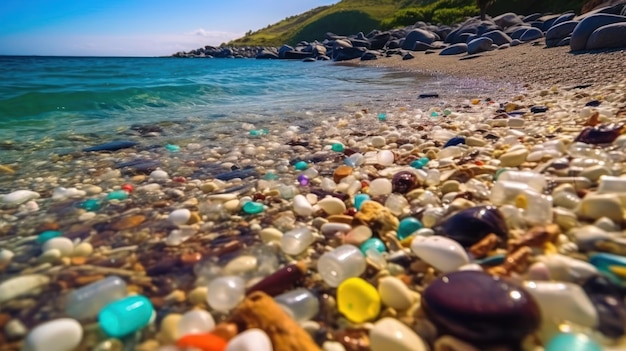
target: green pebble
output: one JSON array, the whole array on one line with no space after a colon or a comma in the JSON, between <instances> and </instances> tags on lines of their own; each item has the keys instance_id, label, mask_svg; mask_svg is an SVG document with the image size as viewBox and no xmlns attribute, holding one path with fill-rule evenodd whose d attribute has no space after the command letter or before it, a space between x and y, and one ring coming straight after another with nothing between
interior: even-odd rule
<instances>
[{"instance_id":1,"label":"green pebble","mask_svg":"<svg viewBox=\"0 0 626 351\"><path fill-rule=\"evenodd\" d=\"M110 200L124 200L128 198L129 197L127 192L122 190L118 190L112 192L107 195L107 199Z\"/></svg>"},{"instance_id":2,"label":"green pebble","mask_svg":"<svg viewBox=\"0 0 626 351\"><path fill-rule=\"evenodd\" d=\"M265 174L263 178L265 180L278 180L279 178L279 176L272 172L269 172Z\"/></svg>"},{"instance_id":3,"label":"green pebble","mask_svg":"<svg viewBox=\"0 0 626 351\"><path fill-rule=\"evenodd\" d=\"M344 145L340 143L333 143L331 149L333 150L331 151L339 152L343 152L345 149Z\"/></svg>"},{"instance_id":4,"label":"green pebble","mask_svg":"<svg viewBox=\"0 0 626 351\"><path fill-rule=\"evenodd\" d=\"M303 161L298 161L294 166L296 170L306 170L309 166L307 162Z\"/></svg>"},{"instance_id":5,"label":"green pebble","mask_svg":"<svg viewBox=\"0 0 626 351\"><path fill-rule=\"evenodd\" d=\"M171 144L167 144L165 147L168 151L175 152L179 152L180 150L180 146Z\"/></svg>"},{"instance_id":6,"label":"green pebble","mask_svg":"<svg viewBox=\"0 0 626 351\"><path fill-rule=\"evenodd\" d=\"M397 235L398 239L402 240L408 237L413 233L418 230L423 228L423 224L416 218L412 217L406 217L400 221L397 231Z\"/></svg>"},{"instance_id":7,"label":"green pebble","mask_svg":"<svg viewBox=\"0 0 626 351\"><path fill-rule=\"evenodd\" d=\"M36 240L37 243L42 244L51 239L56 237L60 237L62 234L61 232L52 230L48 230L39 234Z\"/></svg>"},{"instance_id":8,"label":"green pebble","mask_svg":"<svg viewBox=\"0 0 626 351\"><path fill-rule=\"evenodd\" d=\"M354 197L354 206L357 211L360 210L361 207L363 202L366 201L370 200L370 196L366 194L356 194Z\"/></svg>"},{"instance_id":9,"label":"green pebble","mask_svg":"<svg viewBox=\"0 0 626 351\"><path fill-rule=\"evenodd\" d=\"M374 249L381 253L386 251L386 249L385 245L383 241L377 238L370 238L361 244L360 249L363 254L366 255L369 250L373 248Z\"/></svg>"},{"instance_id":10,"label":"green pebble","mask_svg":"<svg viewBox=\"0 0 626 351\"><path fill-rule=\"evenodd\" d=\"M249 201L244 204L242 208L245 213L248 214L256 214L260 213L264 211L264 206L262 203L258 203L253 201Z\"/></svg>"},{"instance_id":11,"label":"green pebble","mask_svg":"<svg viewBox=\"0 0 626 351\"><path fill-rule=\"evenodd\" d=\"M563 350L572 351L601 351L602 347L597 343L586 335L574 333L560 333L553 337L548 343L544 351L565 351Z\"/></svg>"},{"instance_id":12,"label":"green pebble","mask_svg":"<svg viewBox=\"0 0 626 351\"><path fill-rule=\"evenodd\" d=\"M388 116L384 113L379 113L378 118L379 121L386 121L387 117Z\"/></svg>"},{"instance_id":13,"label":"green pebble","mask_svg":"<svg viewBox=\"0 0 626 351\"><path fill-rule=\"evenodd\" d=\"M99 210L101 206L100 201L96 199L87 199L89 200L85 200L81 205L81 207L87 211L93 212Z\"/></svg>"},{"instance_id":14,"label":"green pebble","mask_svg":"<svg viewBox=\"0 0 626 351\"><path fill-rule=\"evenodd\" d=\"M440 115L436 112L434 110L431 114L431 117L437 117Z\"/></svg>"}]
</instances>

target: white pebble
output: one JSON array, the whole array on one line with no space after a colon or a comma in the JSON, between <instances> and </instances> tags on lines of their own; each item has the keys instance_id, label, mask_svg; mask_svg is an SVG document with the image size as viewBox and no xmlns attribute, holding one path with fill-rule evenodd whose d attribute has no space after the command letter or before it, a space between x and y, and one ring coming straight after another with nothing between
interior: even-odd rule
<instances>
[{"instance_id":1,"label":"white pebble","mask_svg":"<svg viewBox=\"0 0 626 351\"><path fill-rule=\"evenodd\" d=\"M64 258L71 255L74 249L74 244L69 238L63 237L56 237L46 241L42 246L42 251L44 252L55 249L59 251Z\"/></svg>"},{"instance_id":2,"label":"white pebble","mask_svg":"<svg viewBox=\"0 0 626 351\"><path fill-rule=\"evenodd\" d=\"M195 309L185 313L179 321L177 326L178 336L181 337L190 334L200 334L204 333L209 332L215 328L215 321L212 315L208 312L204 310L199 309Z\"/></svg>"},{"instance_id":3,"label":"white pebble","mask_svg":"<svg viewBox=\"0 0 626 351\"><path fill-rule=\"evenodd\" d=\"M377 178L370 182L369 189L369 194L372 196L387 195L392 193L392 184L390 180L386 178Z\"/></svg>"},{"instance_id":4,"label":"white pebble","mask_svg":"<svg viewBox=\"0 0 626 351\"><path fill-rule=\"evenodd\" d=\"M317 202L317 205L329 215L341 214L346 211L346 207L345 203L341 200L335 197L327 197Z\"/></svg>"},{"instance_id":5,"label":"white pebble","mask_svg":"<svg viewBox=\"0 0 626 351\"><path fill-rule=\"evenodd\" d=\"M3 195L0 199L2 203L14 206L15 205L19 205L26 202L40 197L39 193L33 191L27 190L18 190L5 195Z\"/></svg>"},{"instance_id":6,"label":"white pebble","mask_svg":"<svg viewBox=\"0 0 626 351\"><path fill-rule=\"evenodd\" d=\"M369 334L370 338L370 346L372 351L426 351L427 348L423 340L412 330L404 324L396 319L395 318L385 317L375 323Z\"/></svg>"},{"instance_id":7,"label":"white pebble","mask_svg":"<svg viewBox=\"0 0 626 351\"><path fill-rule=\"evenodd\" d=\"M378 286L378 291L382 301L385 305L398 310L407 310L415 301L415 296L407 286L399 278L388 276L380 279Z\"/></svg>"},{"instance_id":8,"label":"white pebble","mask_svg":"<svg viewBox=\"0 0 626 351\"><path fill-rule=\"evenodd\" d=\"M189 220L191 216L191 214L190 210L186 209L178 209L173 211L169 214L168 219L171 222L176 225L182 225L186 224Z\"/></svg>"},{"instance_id":9,"label":"white pebble","mask_svg":"<svg viewBox=\"0 0 626 351\"><path fill-rule=\"evenodd\" d=\"M304 195L298 194L293 199L293 204L294 212L299 215L305 217L310 216L314 211L313 206L312 208L311 204Z\"/></svg>"},{"instance_id":10,"label":"white pebble","mask_svg":"<svg viewBox=\"0 0 626 351\"><path fill-rule=\"evenodd\" d=\"M225 351L273 351L273 346L271 341L269 337L263 330L255 328L251 328L237 335L232 339L228 343Z\"/></svg>"},{"instance_id":11,"label":"white pebble","mask_svg":"<svg viewBox=\"0 0 626 351\"><path fill-rule=\"evenodd\" d=\"M1 250L0 248L0 266L10 263L13 257L14 257L14 253L11 251L7 249L2 248Z\"/></svg>"},{"instance_id":12,"label":"white pebble","mask_svg":"<svg viewBox=\"0 0 626 351\"><path fill-rule=\"evenodd\" d=\"M445 273L457 270L460 267L469 263L469 258L463 247L457 242L451 239L441 236L435 235L427 237L416 236L411 243L411 249L418 257L436 269Z\"/></svg>"},{"instance_id":13,"label":"white pebble","mask_svg":"<svg viewBox=\"0 0 626 351\"><path fill-rule=\"evenodd\" d=\"M160 181L164 181L169 179L169 177L168 173L162 170L156 170L152 172L151 171L150 178L152 178L154 180Z\"/></svg>"},{"instance_id":14,"label":"white pebble","mask_svg":"<svg viewBox=\"0 0 626 351\"><path fill-rule=\"evenodd\" d=\"M72 351L78 346L82 338L83 334L82 326L76 320L69 318L60 318L42 324L33 329L26 338L23 346L22 351Z\"/></svg>"}]
</instances>

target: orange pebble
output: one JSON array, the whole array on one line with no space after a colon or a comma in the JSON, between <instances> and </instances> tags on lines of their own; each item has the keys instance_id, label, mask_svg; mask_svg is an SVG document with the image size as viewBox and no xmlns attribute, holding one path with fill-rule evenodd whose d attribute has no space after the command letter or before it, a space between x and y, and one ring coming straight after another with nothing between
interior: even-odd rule
<instances>
[{"instance_id":1,"label":"orange pebble","mask_svg":"<svg viewBox=\"0 0 626 351\"><path fill-rule=\"evenodd\" d=\"M176 342L176 346L183 348L193 348L198 349L204 351L222 351L226 349L227 341L220 337L212 333L206 333L204 334L192 334L186 335L182 337Z\"/></svg>"}]
</instances>

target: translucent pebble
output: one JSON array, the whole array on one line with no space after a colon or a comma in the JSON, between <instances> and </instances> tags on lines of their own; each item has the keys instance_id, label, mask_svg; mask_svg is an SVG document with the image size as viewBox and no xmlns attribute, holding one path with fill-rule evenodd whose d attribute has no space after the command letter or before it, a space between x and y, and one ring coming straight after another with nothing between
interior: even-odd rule
<instances>
[{"instance_id":1,"label":"translucent pebble","mask_svg":"<svg viewBox=\"0 0 626 351\"><path fill-rule=\"evenodd\" d=\"M385 178L377 178L370 182L369 187L369 195L374 196L387 195L392 193L392 184L390 180Z\"/></svg>"},{"instance_id":2,"label":"translucent pebble","mask_svg":"<svg viewBox=\"0 0 626 351\"><path fill-rule=\"evenodd\" d=\"M344 242L348 244L352 244L358 246L360 246L364 242L370 238L371 238L373 234L371 228L364 225L360 225L353 228L348 232L344 238Z\"/></svg>"},{"instance_id":3,"label":"translucent pebble","mask_svg":"<svg viewBox=\"0 0 626 351\"><path fill-rule=\"evenodd\" d=\"M245 295L245 282L241 277L235 276L224 276L215 279L210 282L208 286L208 292L207 301L210 307L216 310L225 312L230 310L237 306L243 299Z\"/></svg>"},{"instance_id":4,"label":"translucent pebble","mask_svg":"<svg viewBox=\"0 0 626 351\"><path fill-rule=\"evenodd\" d=\"M282 236L281 241L281 247L284 252L290 255L298 255L303 252L315 241L315 237L310 229L305 227L301 227L287 232Z\"/></svg>"},{"instance_id":5,"label":"translucent pebble","mask_svg":"<svg viewBox=\"0 0 626 351\"><path fill-rule=\"evenodd\" d=\"M296 187L289 185L280 185L278 189L279 193L282 198L287 200L292 199L297 195L297 191Z\"/></svg>"},{"instance_id":6,"label":"translucent pebble","mask_svg":"<svg viewBox=\"0 0 626 351\"><path fill-rule=\"evenodd\" d=\"M319 300L312 292L304 288L297 288L297 289L289 291L273 298L278 304L287 308L292 318L298 322L303 322L309 320L314 317L319 313Z\"/></svg>"},{"instance_id":7,"label":"translucent pebble","mask_svg":"<svg viewBox=\"0 0 626 351\"><path fill-rule=\"evenodd\" d=\"M538 173L530 171L522 171L510 170L504 169L502 173L499 174L498 181L513 181L526 184L536 191L541 192L547 185L547 181L545 175Z\"/></svg>"},{"instance_id":8,"label":"translucent pebble","mask_svg":"<svg viewBox=\"0 0 626 351\"><path fill-rule=\"evenodd\" d=\"M441 175L439 170L435 169L429 169L427 172L426 180L426 184L430 186L434 186L439 184L441 180Z\"/></svg>"},{"instance_id":9,"label":"translucent pebble","mask_svg":"<svg viewBox=\"0 0 626 351\"><path fill-rule=\"evenodd\" d=\"M300 174L297 179L299 184L302 186L306 186L309 185L310 181L309 177L303 174Z\"/></svg>"},{"instance_id":10,"label":"translucent pebble","mask_svg":"<svg viewBox=\"0 0 626 351\"><path fill-rule=\"evenodd\" d=\"M173 211L169 214L168 219L171 222L176 225L183 225L187 223L191 217L191 213L190 210L186 209L178 209Z\"/></svg>"},{"instance_id":11,"label":"translucent pebble","mask_svg":"<svg viewBox=\"0 0 626 351\"><path fill-rule=\"evenodd\" d=\"M67 351L74 350L81 342L83 335L82 325L73 319L67 318L60 318L52 320L39 325L32 330L30 332L25 339L22 351Z\"/></svg>"},{"instance_id":12,"label":"translucent pebble","mask_svg":"<svg viewBox=\"0 0 626 351\"><path fill-rule=\"evenodd\" d=\"M298 215L305 217L310 216L314 211L313 207L311 205L307 199L304 195L298 194L293 199L293 206L294 212Z\"/></svg>"},{"instance_id":13,"label":"translucent pebble","mask_svg":"<svg viewBox=\"0 0 626 351\"><path fill-rule=\"evenodd\" d=\"M539 306L544 320L569 321L587 327L596 327L598 324L598 314L594 306L589 298L582 288L578 285L571 283L551 281L528 281L524 283L525 289L533 296Z\"/></svg>"},{"instance_id":14,"label":"translucent pebble","mask_svg":"<svg viewBox=\"0 0 626 351\"><path fill-rule=\"evenodd\" d=\"M323 178L321 182L321 188L325 191L333 191L336 189L337 185L332 179L328 178Z\"/></svg>"},{"instance_id":15,"label":"translucent pebble","mask_svg":"<svg viewBox=\"0 0 626 351\"><path fill-rule=\"evenodd\" d=\"M365 162L365 156L360 153L356 153L351 155L343 161L347 165L355 168L360 166L364 164Z\"/></svg>"},{"instance_id":16,"label":"translucent pebble","mask_svg":"<svg viewBox=\"0 0 626 351\"><path fill-rule=\"evenodd\" d=\"M358 277L365 271L366 265L365 257L359 249L355 246L346 244L338 247L329 252L324 253L318 260L317 265L317 269L323 280L331 287L336 287L345 280L351 277Z\"/></svg>"},{"instance_id":17,"label":"translucent pebble","mask_svg":"<svg viewBox=\"0 0 626 351\"><path fill-rule=\"evenodd\" d=\"M75 290L69 294L65 302L65 313L71 317L80 320L92 318L96 317L101 309L108 304L116 300L124 298L127 294L127 286L124 280L117 276L111 276L89 284Z\"/></svg>"},{"instance_id":18,"label":"translucent pebble","mask_svg":"<svg viewBox=\"0 0 626 351\"><path fill-rule=\"evenodd\" d=\"M384 205L395 215L398 216L402 215L409 206L408 200L403 196L399 194L391 193L387 198Z\"/></svg>"},{"instance_id":19,"label":"translucent pebble","mask_svg":"<svg viewBox=\"0 0 626 351\"><path fill-rule=\"evenodd\" d=\"M173 152L179 152L180 150L180 146L171 144L166 144L165 147L168 151Z\"/></svg>"},{"instance_id":20,"label":"translucent pebble","mask_svg":"<svg viewBox=\"0 0 626 351\"><path fill-rule=\"evenodd\" d=\"M394 162L395 157L392 151L388 150L381 150L377 155L377 163L382 166L389 166L393 164Z\"/></svg>"},{"instance_id":21,"label":"translucent pebble","mask_svg":"<svg viewBox=\"0 0 626 351\"><path fill-rule=\"evenodd\" d=\"M411 291L403 281L398 278L391 276L387 276L379 280L378 287L378 291L384 304L397 310L407 310L416 300L415 293Z\"/></svg>"},{"instance_id":22,"label":"translucent pebble","mask_svg":"<svg viewBox=\"0 0 626 351\"><path fill-rule=\"evenodd\" d=\"M177 326L178 334L181 337L190 334L200 334L212 331L215 327L215 321L212 315L208 312L204 310L199 309L195 309L185 313L179 321Z\"/></svg>"},{"instance_id":23,"label":"translucent pebble","mask_svg":"<svg viewBox=\"0 0 626 351\"><path fill-rule=\"evenodd\" d=\"M436 235L427 237L417 236L411 241L411 250L421 259L436 269L445 273L454 271L464 265L469 263L469 258L463 247L457 242L446 237Z\"/></svg>"}]
</instances>

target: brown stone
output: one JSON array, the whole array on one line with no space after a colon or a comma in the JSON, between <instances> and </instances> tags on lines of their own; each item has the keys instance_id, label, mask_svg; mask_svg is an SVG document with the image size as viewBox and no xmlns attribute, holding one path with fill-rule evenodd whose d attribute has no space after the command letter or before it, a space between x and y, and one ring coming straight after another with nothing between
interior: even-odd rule
<instances>
[{"instance_id":1,"label":"brown stone","mask_svg":"<svg viewBox=\"0 0 626 351\"><path fill-rule=\"evenodd\" d=\"M216 325L216 327L211 332L227 341L231 340L233 338L238 334L238 330L237 325L236 325L232 323L220 323Z\"/></svg>"},{"instance_id":2,"label":"brown stone","mask_svg":"<svg viewBox=\"0 0 626 351\"><path fill-rule=\"evenodd\" d=\"M105 276L103 275L97 274L99 275L83 276L79 276L75 278L75 284L78 286L82 286L101 280L105 278Z\"/></svg>"},{"instance_id":3,"label":"brown stone","mask_svg":"<svg viewBox=\"0 0 626 351\"><path fill-rule=\"evenodd\" d=\"M499 237L495 233L490 233L478 242L470 247L469 252L477 259L483 258L487 256L489 252L495 249L498 245L500 241Z\"/></svg>"},{"instance_id":4,"label":"brown stone","mask_svg":"<svg viewBox=\"0 0 626 351\"><path fill-rule=\"evenodd\" d=\"M134 216L125 217L116 222L115 222L111 225L111 229L118 230L123 230L130 229L136 227L142 223L146 220L146 217L142 215L132 215Z\"/></svg>"},{"instance_id":5,"label":"brown stone","mask_svg":"<svg viewBox=\"0 0 626 351\"><path fill-rule=\"evenodd\" d=\"M260 291L256 291L247 296L232 313L228 321L237 325L241 331L248 329L258 328L266 332L270 339L275 351L322 351L308 333L303 329L288 315L284 311L270 296Z\"/></svg>"},{"instance_id":6,"label":"brown stone","mask_svg":"<svg viewBox=\"0 0 626 351\"><path fill-rule=\"evenodd\" d=\"M352 216L346 215L331 215L326 218L329 222L337 223L352 224L352 223L354 219Z\"/></svg>"},{"instance_id":7,"label":"brown stone","mask_svg":"<svg viewBox=\"0 0 626 351\"><path fill-rule=\"evenodd\" d=\"M195 211L192 211L189 219L187 222L188 226L189 225L201 222L202 221L201 217L199 213Z\"/></svg>"},{"instance_id":8,"label":"brown stone","mask_svg":"<svg viewBox=\"0 0 626 351\"><path fill-rule=\"evenodd\" d=\"M335 183L339 183L342 179L352 174L353 172L353 168L349 166L345 165L343 165L336 168L333 174L333 178L335 182Z\"/></svg>"},{"instance_id":9,"label":"brown stone","mask_svg":"<svg viewBox=\"0 0 626 351\"><path fill-rule=\"evenodd\" d=\"M375 201L366 201L363 202L359 211L355 214L353 224L356 225L367 225L375 232L381 235L390 231L394 231L398 228L399 222L398 218L390 212L391 211L381 204Z\"/></svg>"}]
</instances>

